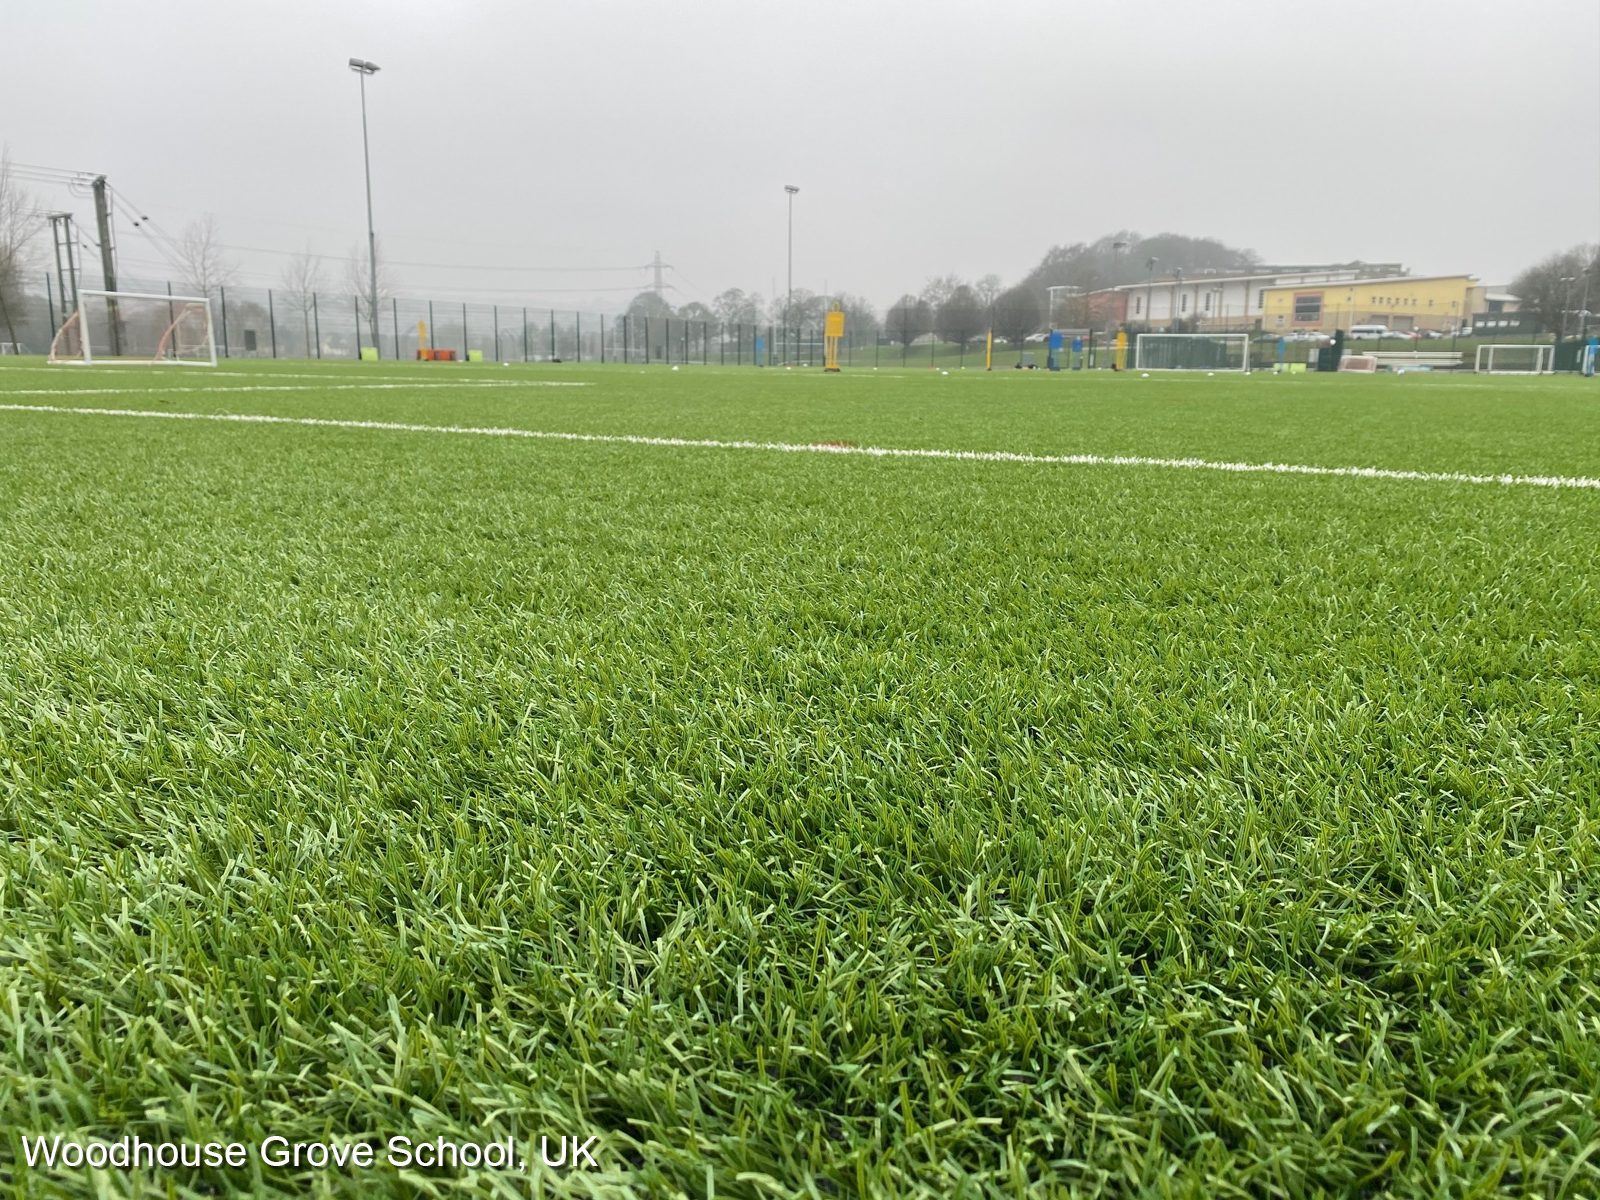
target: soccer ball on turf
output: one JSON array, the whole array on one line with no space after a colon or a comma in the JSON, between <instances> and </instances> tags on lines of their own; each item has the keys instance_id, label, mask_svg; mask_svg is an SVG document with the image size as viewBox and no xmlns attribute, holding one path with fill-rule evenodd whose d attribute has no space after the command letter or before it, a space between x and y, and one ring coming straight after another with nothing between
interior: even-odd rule
<instances>
[{"instance_id":1,"label":"soccer ball on turf","mask_svg":"<svg viewBox=\"0 0 1600 1200\"><path fill-rule=\"evenodd\" d=\"M1145 373L1141 373L1141 378L1149 378L1148 372L1143 372Z\"/></svg>"}]
</instances>

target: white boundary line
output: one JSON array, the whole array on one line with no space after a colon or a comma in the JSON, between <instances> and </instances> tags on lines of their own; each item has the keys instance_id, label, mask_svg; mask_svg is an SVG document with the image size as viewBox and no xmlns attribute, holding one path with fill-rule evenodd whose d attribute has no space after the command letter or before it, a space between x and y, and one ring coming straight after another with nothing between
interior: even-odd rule
<instances>
[{"instance_id":1,"label":"white boundary line","mask_svg":"<svg viewBox=\"0 0 1600 1200\"><path fill-rule=\"evenodd\" d=\"M137 388L113 387L97 388L5 389L0 395L15 396L139 395L174 393L200 393L223 395L268 392L298 392L448 389L484 389L513 390L525 387L586 387L589 383L574 381L476 381L464 383L423 382L419 383L375 383L308 385L257 385L184 387L176 386ZM63 409L60 411L93 411Z\"/></svg>"},{"instance_id":2,"label":"white boundary line","mask_svg":"<svg viewBox=\"0 0 1600 1200\"><path fill-rule=\"evenodd\" d=\"M866 457L973 461L1041 465L1127 466L1253 474L1268 474L1589 490L1600 490L1600 477L1461 473L1364 467L1341 467L1263 462L1232 462L1207 459L1088 454L1053 455L990 451L847 446L817 443L706 439L533 430L503 427L450 426L329 418L291 417L261 414L208 413L35 405L0 404L0 411L235 423L495 437L659 447L825 454Z\"/></svg>"}]
</instances>

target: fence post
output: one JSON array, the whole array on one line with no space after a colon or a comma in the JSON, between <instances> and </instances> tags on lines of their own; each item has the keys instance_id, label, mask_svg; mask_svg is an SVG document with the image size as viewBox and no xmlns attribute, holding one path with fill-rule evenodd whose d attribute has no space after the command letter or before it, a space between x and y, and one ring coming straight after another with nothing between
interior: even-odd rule
<instances>
[{"instance_id":1,"label":"fence post","mask_svg":"<svg viewBox=\"0 0 1600 1200\"><path fill-rule=\"evenodd\" d=\"M48 271L45 275L47 290L47 309L50 322L52 341L59 328L56 323L52 281ZM66 298L63 297L63 304Z\"/></svg>"},{"instance_id":2,"label":"fence post","mask_svg":"<svg viewBox=\"0 0 1600 1200\"><path fill-rule=\"evenodd\" d=\"M462 306L463 332L462 345L462 359L465 361L468 357L468 338L467 315L467 304L463 301Z\"/></svg>"},{"instance_id":3,"label":"fence post","mask_svg":"<svg viewBox=\"0 0 1600 1200\"><path fill-rule=\"evenodd\" d=\"M625 366L631 362L630 347L630 329L629 316L625 313L622 317L623 347L623 357Z\"/></svg>"},{"instance_id":4,"label":"fence post","mask_svg":"<svg viewBox=\"0 0 1600 1200\"><path fill-rule=\"evenodd\" d=\"M362 344L361 339L361 321L359 309L359 298L352 295L352 303L355 316L357 360L361 359Z\"/></svg>"},{"instance_id":5,"label":"fence post","mask_svg":"<svg viewBox=\"0 0 1600 1200\"><path fill-rule=\"evenodd\" d=\"M575 311L574 315L575 319L575 340L576 346L575 361L581 364L582 360L581 325L581 313Z\"/></svg>"},{"instance_id":6,"label":"fence post","mask_svg":"<svg viewBox=\"0 0 1600 1200\"><path fill-rule=\"evenodd\" d=\"M600 314L599 341L599 360L601 364L605 364L605 341L607 325L604 314Z\"/></svg>"},{"instance_id":7,"label":"fence post","mask_svg":"<svg viewBox=\"0 0 1600 1200\"><path fill-rule=\"evenodd\" d=\"M398 302L397 297L391 297L392 313L392 328L394 340L394 353L396 361L401 361L401 345L398 322Z\"/></svg>"},{"instance_id":8,"label":"fence post","mask_svg":"<svg viewBox=\"0 0 1600 1200\"><path fill-rule=\"evenodd\" d=\"M500 329L498 319L498 304L492 306L494 333L494 357L495 361L500 361L501 354L500 343Z\"/></svg>"},{"instance_id":9,"label":"fence post","mask_svg":"<svg viewBox=\"0 0 1600 1200\"><path fill-rule=\"evenodd\" d=\"M436 330L434 322L434 312L433 303L430 298L428 302L428 338L430 351L436 344Z\"/></svg>"},{"instance_id":10,"label":"fence post","mask_svg":"<svg viewBox=\"0 0 1600 1200\"><path fill-rule=\"evenodd\" d=\"M549 310L549 338L550 352L549 356L552 361L557 357L557 349L555 319L553 310Z\"/></svg>"},{"instance_id":11,"label":"fence post","mask_svg":"<svg viewBox=\"0 0 1600 1200\"><path fill-rule=\"evenodd\" d=\"M219 287L219 292L221 323L223 339L223 357L230 357L228 347L227 318L225 287Z\"/></svg>"},{"instance_id":12,"label":"fence post","mask_svg":"<svg viewBox=\"0 0 1600 1200\"><path fill-rule=\"evenodd\" d=\"M529 337L526 305L522 307L522 324L524 360L525 365L529 358Z\"/></svg>"},{"instance_id":13,"label":"fence post","mask_svg":"<svg viewBox=\"0 0 1600 1200\"><path fill-rule=\"evenodd\" d=\"M650 331L650 319L647 315L644 320L644 344L643 348L647 365L651 362Z\"/></svg>"},{"instance_id":14,"label":"fence post","mask_svg":"<svg viewBox=\"0 0 1600 1200\"><path fill-rule=\"evenodd\" d=\"M269 314L269 331L271 350L271 357L275 360L277 356L277 343L275 325L275 311L272 291L269 287L267 291Z\"/></svg>"},{"instance_id":15,"label":"fence post","mask_svg":"<svg viewBox=\"0 0 1600 1200\"><path fill-rule=\"evenodd\" d=\"M320 335L320 323L317 296L313 291L312 296L312 317L316 342L316 359L320 360L322 356L322 351Z\"/></svg>"}]
</instances>

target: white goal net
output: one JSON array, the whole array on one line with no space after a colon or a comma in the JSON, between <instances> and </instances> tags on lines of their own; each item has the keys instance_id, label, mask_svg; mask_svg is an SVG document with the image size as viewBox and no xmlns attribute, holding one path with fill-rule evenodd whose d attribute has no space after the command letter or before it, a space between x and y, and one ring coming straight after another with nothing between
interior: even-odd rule
<instances>
[{"instance_id":1,"label":"white goal net","mask_svg":"<svg viewBox=\"0 0 1600 1200\"><path fill-rule=\"evenodd\" d=\"M1475 362L1475 371L1481 373L1514 374L1540 374L1553 372L1554 347L1550 345L1487 344L1477 347Z\"/></svg>"},{"instance_id":2,"label":"white goal net","mask_svg":"<svg viewBox=\"0 0 1600 1200\"><path fill-rule=\"evenodd\" d=\"M1136 339L1135 354L1135 368L1141 370L1193 370L1245 372L1249 370L1249 334L1139 334Z\"/></svg>"},{"instance_id":3,"label":"white goal net","mask_svg":"<svg viewBox=\"0 0 1600 1200\"><path fill-rule=\"evenodd\" d=\"M78 308L59 329L51 345L48 362L88 364L96 362L216 366L217 360L209 300L203 297L171 296L163 294L80 290Z\"/></svg>"}]
</instances>

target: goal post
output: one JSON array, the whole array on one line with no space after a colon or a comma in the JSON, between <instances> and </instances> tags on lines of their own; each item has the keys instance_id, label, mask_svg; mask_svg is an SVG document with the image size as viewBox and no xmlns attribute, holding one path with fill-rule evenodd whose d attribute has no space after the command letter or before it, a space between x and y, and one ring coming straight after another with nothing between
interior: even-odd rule
<instances>
[{"instance_id":1,"label":"goal post","mask_svg":"<svg viewBox=\"0 0 1600 1200\"><path fill-rule=\"evenodd\" d=\"M77 364L110 363L140 365L166 365L217 366L217 354L209 298L158 293L115 292L81 289L77 309L67 318L52 340L48 361L52 364Z\"/></svg>"},{"instance_id":2,"label":"goal post","mask_svg":"<svg viewBox=\"0 0 1600 1200\"><path fill-rule=\"evenodd\" d=\"M1135 343L1135 368L1139 370L1194 370L1249 372L1250 334L1138 334Z\"/></svg>"},{"instance_id":3,"label":"goal post","mask_svg":"<svg viewBox=\"0 0 1600 1200\"><path fill-rule=\"evenodd\" d=\"M1554 347L1550 345L1485 344L1477 346L1474 369L1478 373L1501 374L1544 374L1553 372Z\"/></svg>"}]
</instances>

